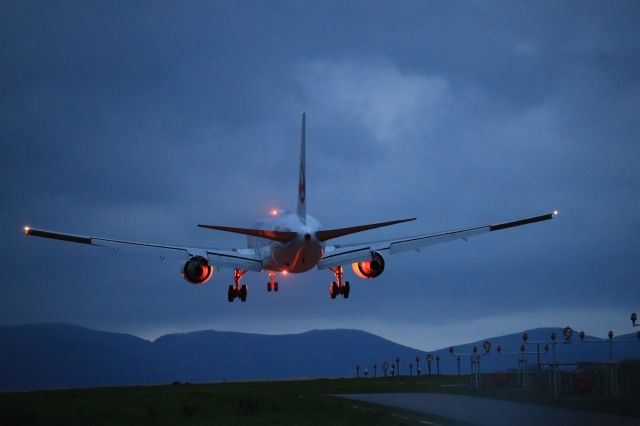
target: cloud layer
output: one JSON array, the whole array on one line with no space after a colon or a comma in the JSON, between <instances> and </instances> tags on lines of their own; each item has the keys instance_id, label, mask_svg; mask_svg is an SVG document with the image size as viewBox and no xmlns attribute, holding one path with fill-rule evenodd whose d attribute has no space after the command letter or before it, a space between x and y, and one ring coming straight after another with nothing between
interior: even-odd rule
<instances>
[{"instance_id":1,"label":"cloud layer","mask_svg":"<svg viewBox=\"0 0 640 426\"><path fill-rule=\"evenodd\" d=\"M575 317L576 328L603 330L603 316L623 328L629 311L638 310L639 169L640 52L637 3L555 2L530 4L421 2L387 3L189 3L185 8L172 3L119 3L108 6L75 2L53 5L25 2L6 6L2 18L0 129L0 260L3 277L0 289L0 324L65 321L151 336L165 331L210 328L282 332L325 327L357 327L425 348L457 336L486 335L540 325L564 325ZM351 238L371 239L423 233L560 210L559 220L389 258L386 274L371 282L356 281L349 301L328 300L329 274L317 271L281 279L282 292L266 294L266 275L249 274L251 294L248 304L227 304L224 294L232 273L222 269L205 288L188 287L179 276L180 264L23 237L19 232L25 222L43 228L137 240L223 247L244 245L239 237L195 229L197 223L245 226L273 207L293 209L295 198L300 112L308 113L308 191L310 212L327 226L344 226L417 215L419 221Z\"/></svg>"}]
</instances>

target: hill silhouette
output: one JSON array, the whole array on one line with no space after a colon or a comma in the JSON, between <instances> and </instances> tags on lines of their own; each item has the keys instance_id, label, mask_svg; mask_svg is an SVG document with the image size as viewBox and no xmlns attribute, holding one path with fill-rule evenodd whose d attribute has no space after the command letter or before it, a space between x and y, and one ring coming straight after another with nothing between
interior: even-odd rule
<instances>
[{"instance_id":1,"label":"hill silhouette","mask_svg":"<svg viewBox=\"0 0 640 426\"><path fill-rule=\"evenodd\" d=\"M409 365L419 357L422 371L426 375L426 352L398 344L370 333L356 330L314 330L299 334L267 335L209 330L165 335L151 342L128 334L99 331L68 324L33 324L0 327L0 387L1 391L167 383L175 381L199 382L354 376L356 364L361 366L361 375L367 368L370 375L374 374L373 365L378 364L377 374L382 375L382 364L400 358L400 374L409 374ZM504 352L517 352L522 341L519 333L489 339L493 346L491 354L482 358L482 371L504 371L517 366L516 356L497 355L493 349L500 344ZM557 344L558 361L567 363L582 361L607 362L608 344L580 343L576 337L573 344ZM441 374L455 374L457 370L455 359L444 348L431 353L440 357ZM614 344L614 358L640 357L640 343ZM561 335L561 328L542 328L529 331L529 341L547 340L552 330ZM483 340L455 347L456 352L469 353L474 343L480 352ZM469 371L469 358L463 357L461 368L463 374ZM535 368L537 355L528 355L530 368ZM616 338L630 340L637 339L634 334ZM540 355L543 363L550 361L550 355ZM527 345L527 351L536 351L536 345ZM436 372L435 360L432 365L432 374ZM588 335L587 340L598 340Z\"/></svg>"}]
</instances>

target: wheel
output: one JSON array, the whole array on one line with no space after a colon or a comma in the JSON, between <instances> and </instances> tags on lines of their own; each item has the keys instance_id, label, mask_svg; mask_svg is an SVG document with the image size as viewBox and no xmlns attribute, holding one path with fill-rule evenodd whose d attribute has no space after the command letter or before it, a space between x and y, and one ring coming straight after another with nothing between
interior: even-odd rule
<instances>
[{"instance_id":1,"label":"wheel","mask_svg":"<svg viewBox=\"0 0 640 426\"><path fill-rule=\"evenodd\" d=\"M350 285L349 281L345 281L342 291L343 298L349 298L350 289Z\"/></svg>"},{"instance_id":2,"label":"wheel","mask_svg":"<svg viewBox=\"0 0 640 426\"><path fill-rule=\"evenodd\" d=\"M233 302L235 298L235 290L233 285L230 285L228 288L228 300L229 302Z\"/></svg>"},{"instance_id":3,"label":"wheel","mask_svg":"<svg viewBox=\"0 0 640 426\"><path fill-rule=\"evenodd\" d=\"M269 282L267 284L267 291L270 292L271 292L273 287L272 288L272 284L273 283Z\"/></svg>"},{"instance_id":4,"label":"wheel","mask_svg":"<svg viewBox=\"0 0 640 426\"><path fill-rule=\"evenodd\" d=\"M330 289L330 295L331 299L335 299L337 295L337 292L338 288L335 282L331 282Z\"/></svg>"},{"instance_id":5,"label":"wheel","mask_svg":"<svg viewBox=\"0 0 640 426\"><path fill-rule=\"evenodd\" d=\"M242 302L245 302L247 298L248 289L247 285L242 285L239 292L239 297Z\"/></svg>"},{"instance_id":6,"label":"wheel","mask_svg":"<svg viewBox=\"0 0 640 426\"><path fill-rule=\"evenodd\" d=\"M275 292L278 292L279 288L279 286L278 282L275 282L273 288Z\"/></svg>"}]
</instances>

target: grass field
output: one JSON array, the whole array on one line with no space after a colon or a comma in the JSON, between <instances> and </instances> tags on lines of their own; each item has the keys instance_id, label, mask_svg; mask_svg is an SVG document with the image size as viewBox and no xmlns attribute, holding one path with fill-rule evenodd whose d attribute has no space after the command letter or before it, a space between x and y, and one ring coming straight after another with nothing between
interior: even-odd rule
<instances>
[{"instance_id":1,"label":"grass field","mask_svg":"<svg viewBox=\"0 0 640 426\"><path fill-rule=\"evenodd\" d=\"M445 419L344 400L331 395L343 393L404 392L440 392L471 393L466 387L468 376L433 376L366 379L327 379L296 381L189 384L28 392L0 394L0 425L256 425L416 425L430 422L442 425L455 424ZM550 401L536 393L493 388L482 391L479 395L621 414L640 416L640 405L636 401L577 399Z\"/></svg>"}]
</instances>

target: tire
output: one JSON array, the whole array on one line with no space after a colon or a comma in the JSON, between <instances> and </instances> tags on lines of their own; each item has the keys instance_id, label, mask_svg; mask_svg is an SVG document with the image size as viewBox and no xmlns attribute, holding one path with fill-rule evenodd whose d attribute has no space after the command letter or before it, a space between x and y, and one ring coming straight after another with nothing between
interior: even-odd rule
<instances>
[{"instance_id":1,"label":"tire","mask_svg":"<svg viewBox=\"0 0 640 426\"><path fill-rule=\"evenodd\" d=\"M344 284L342 291L343 298L347 299L348 297L349 299L350 289L350 285L349 281L346 281Z\"/></svg>"},{"instance_id":2,"label":"tire","mask_svg":"<svg viewBox=\"0 0 640 426\"><path fill-rule=\"evenodd\" d=\"M233 302L235 298L235 290L232 284L228 288L228 300L229 302Z\"/></svg>"},{"instance_id":3,"label":"tire","mask_svg":"<svg viewBox=\"0 0 640 426\"><path fill-rule=\"evenodd\" d=\"M337 286L335 282L332 282L330 286L330 295L331 299L335 299L337 295Z\"/></svg>"},{"instance_id":4,"label":"tire","mask_svg":"<svg viewBox=\"0 0 640 426\"><path fill-rule=\"evenodd\" d=\"M273 283L269 282L267 284L267 291L270 292L272 291L273 287L272 288L272 284Z\"/></svg>"},{"instance_id":5,"label":"tire","mask_svg":"<svg viewBox=\"0 0 640 426\"><path fill-rule=\"evenodd\" d=\"M239 292L239 297L242 302L245 302L247 298L248 290L248 289L247 285L242 285Z\"/></svg>"},{"instance_id":6,"label":"tire","mask_svg":"<svg viewBox=\"0 0 640 426\"><path fill-rule=\"evenodd\" d=\"M279 288L279 286L278 282L275 282L273 288L275 292L278 292Z\"/></svg>"}]
</instances>

